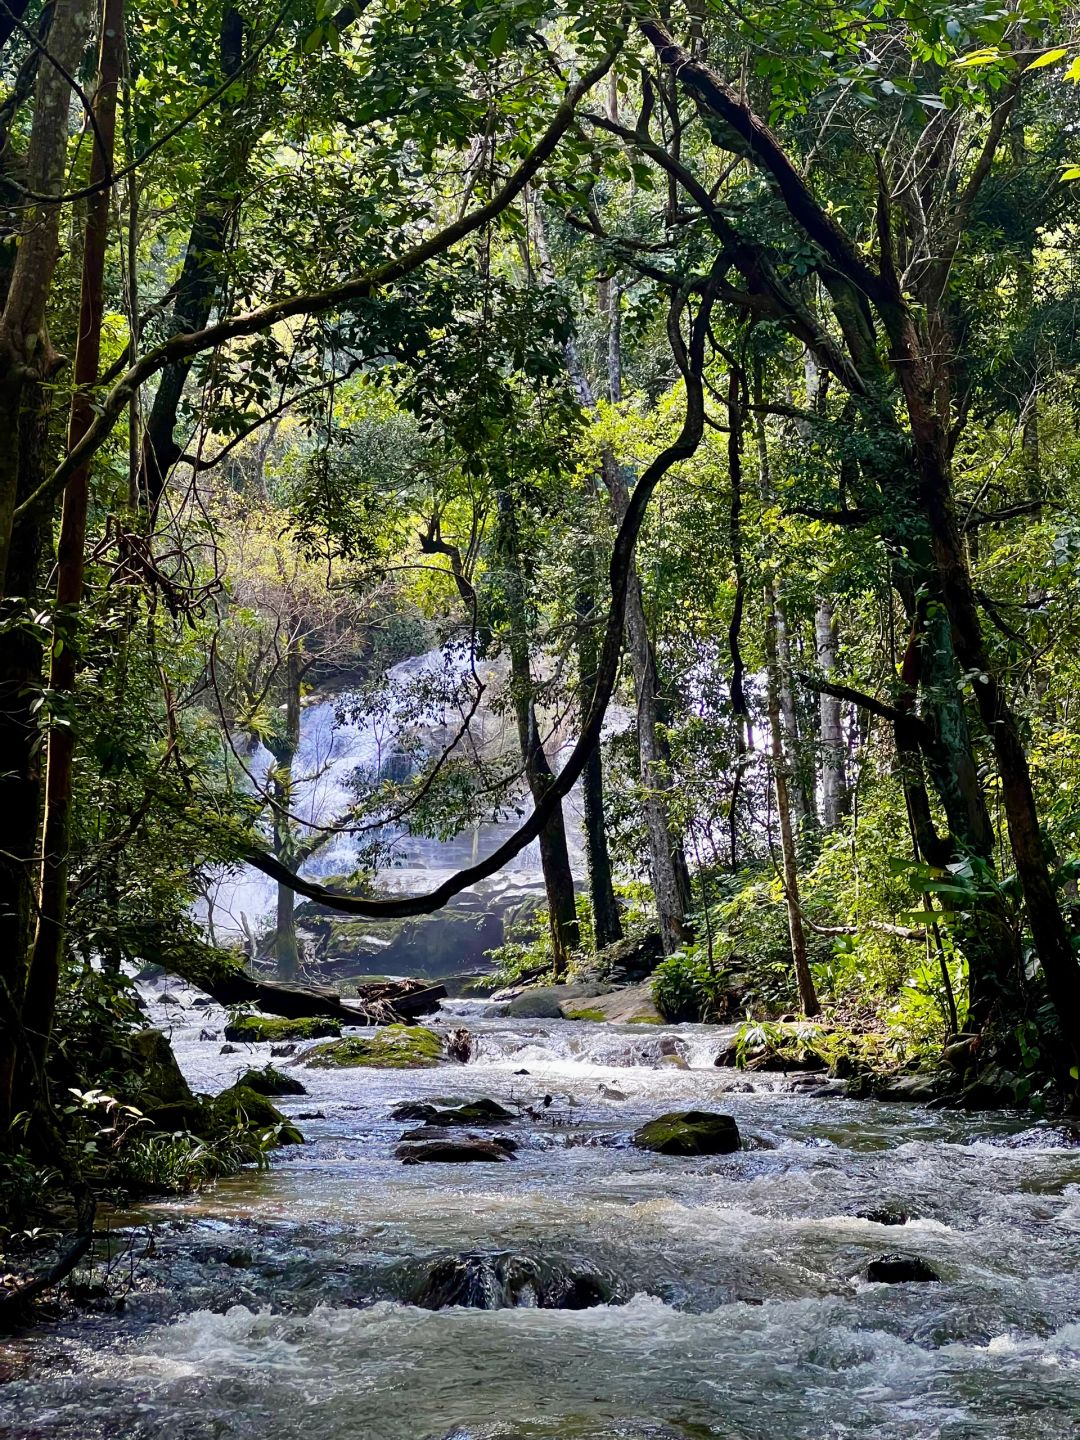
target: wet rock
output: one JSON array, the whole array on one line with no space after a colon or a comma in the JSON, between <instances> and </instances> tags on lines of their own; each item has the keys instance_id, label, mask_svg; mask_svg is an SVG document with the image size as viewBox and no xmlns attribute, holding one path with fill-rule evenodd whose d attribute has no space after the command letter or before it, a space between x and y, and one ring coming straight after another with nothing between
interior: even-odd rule
<instances>
[{"instance_id":1,"label":"wet rock","mask_svg":"<svg viewBox=\"0 0 1080 1440\"><path fill-rule=\"evenodd\" d=\"M589 1009L591 1000L604 994L610 987L600 984L575 985L536 986L527 988L509 1002L505 1011L506 1015L517 1018L558 1020L566 1017L568 1010L583 1012Z\"/></svg>"},{"instance_id":2,"label":"wet rock","mask_svg":"<svg viewBox=\"0 0 1080 1440\"><path fill-rule=\"evenodd\" d=\"M1013 1107L1017 1105L1017 1097L1023 1090L1021 1077L997 1064L991 1064L984 1067L963 1090L955 1103L957 1108L974 1111L978 1110Z\"/></svg>"},{"instance_id":3,"label":"wet rock","mask_svg":"<svg viewBox=\"0 0 1080 1440\"><path fill-rule=\"evenodd\" d=\"M737 1125L733 1117L713 1112L685 1111L665 1114L641 1127L633 1136L633 1143L636 1147L661 1154L691 1156L733 1153L741 1148L741 1139Z\"/></svg>"},{"instance_id":4,"label":"wet rock","mask_svg":"<svg viewBox=\"0 0 1080 1440\"><path fill-rule=\"evenodd\" d=\"M443 1257L435 1262L416 1285L409 1297L411 1303L431 1311L456 1306L486 1310L510 1308L583 1309L610 1303L614 1294L614 1285L598 1271L584 1264L569 1266L514 1254L491 1255L472 1253Z\"/></svg>"},{"instance_id":5,"label":"wet rock","mask_svg":"<svg viewBox=\"0 0 1080 1440\"><path fill-rule=\"evenodd\" d=\"M425 1026L394 1024L373 1028L362 1035L350 1037L315 1047L302 1058L304 1064L318 1068L354 1068L358 1067L400 1069L430 1068L439 1064L443 1057L443 1047L439 1036Z\"/></svg>"},{"instance_id":6,"label":"wet rock","mask_svg":"<svg viewBox=\"0 0 1080 1440\"><path fill-rule=\"evenodd\" d=\"M264 1096L303 1095L308 1093L305 1086L297 1079L268 1064L260 1069L250 1068L239 1077L238 1084L249 1088Z\"/></svg>"},{"instance_id":7,"label":"wet rock","mask_svg":"<svg viewBox=\"0 0 1080 1440\"><path fill-rule=\"evenodd\" d=\"M296 1043L289 1043L272 1047L270 1053L273 1058L287 1058L296 1054L298 1047Z\"/></svg>"},{"instance_id":8,"label":"wet rock","mask_svg":"<svg viewBox=\"0 0 1080 1440\"><path fill-rule=\"evenodd\" d=\"M434 1104L422 1102L407 1102L396 1107L390 1113L389 1119L396 1122L415 1121L425 1121L436 1112L438 1107Z\"/></svg>"},{"instance_id":9,"label":"wet rock","mask_svg":"<svg viewBox=\"0 0 1080 1440\"><path fill-rule=\"evenodd\" d=\"M226 1042L220 1047L219 1054L224 1055L229 1055L239 1053L238 1047Z\"/></svg>"},{"instance_id":10,"label":"wet rock","mask_svg":"<svg viewBox=\"0 0 1080 1440\"><path fill-rule=\"evenodd\" d=\"M285 1040L298 1040L317 1039L340 1035L340 1022L322 1017L287 1018L256 1015L239 1016L224 1028L225 1040L246 1043L261 1043Z\"/></svg>"},{"instance_id":11,"label":"wet rock","mask_svg":"<svg viewBox=\"0 0 1080 1440\"><path fill-rule=\"evenodd\" d=\"M447 1137L437 1128L430 1125L424 1125L403 1133L401 1137L402 1142L411 1143L419 1142L430 1143L441 1143ZM518 1148L517 1142L508 1137L500 1135L488 1137L468 1136L469 1141L482 1138L487 1142L495 1145L504 1150L509 1154L515 1153Z\"/></svg>"},{"instance_id":12,"label":"wet rock","mask_svg":"<svg viewBox=\"0 0 1080 1440\"><path fill-rule=\"evenodd\" d=\"M650 982L639 985L625 987L591 998L584 1010L576 1009L572 1003L563 1004L563 1013L568 1019L583 1018L599 1022L622 1024L639 1024L660 1025L664 1023L663 1018L653 1001Z\"/></svg>"},{"instance_id":13,"label":"wet rock","mask_svg":"<svg viewBox=\"0 0 1080 1440\"><path fill-rule=\"evenodd\" d=\"M448 1032L445 1044L446 1053L449 1058L466 1065L471 1057L473 1044L471 1034L465 1027L460 1027Z\"/></svg>"},{"instance_id":14,"label":"wet rock","mask_svg":"<svg viewBox=\"0 0 1080 1440\"><path fill-rule=\"evenodd\" d=\"M914 1074L899 1076L878 1087L874 1093L877 1099L890 1102L927 1103L936 1098L939 1086L933 1076Z\"/></svg>"},{"instance_id":15,"label":"wet rock","mask_svg":"<svg viewBox=\"0 0 1080 1440\"><path fill-rule=\"evenodd\" d=\"M718 1053L714 1061L715 1067L735 1067L737 1064L738 1054L737 1049L734 1045L730 1045Z\"/></svg>"},{"instance_id":16,"label":"wet rock","mask_svg":"<svg viewBox=\"0 0 1080 1440\"><path fill-rule=\"evenodd\" d=\"M513 1072L514 1076L528 1076L531 1072L527 1069L522 1068Z\"/></svg>"},{"instance_id":17,"label":"wet rock","mask_svg":"<svg viewBox=\"0 0 1080 1440\"><path fill-rule=\"evenodd\" d=\"M875 1223L888 1226L901 1226L907 1224L912 1217L909 1212L897 1206L884 1205L857 1212L857 1217Z\"/></svg>"},{"instance_id":18,"label":"wet rock","mask_svg":"<svg viewBox=\"0 0 1080 1440\"><path fill-rule=\"evenodd\" d=\"M475 1139L468 1137L447 1137L432 1141L418 1142L404 1142L397 1147L395 1154L404 1164L411 1165L426 1163L501 1163L511 1158L510 1152L492 1139Z\"/></svg>"},{"instance_id":19,"label":"wet rock","mask_svg":"<svg viewBox=\"0 0 1080 1440\"><path fill-rule=\"evenodd\" d=\"M880 1256L868 1264L865 1271L865 1278L870 1281L890 1284L940 1281L940 1275L930 1264L919 1257L892 1254Z\"/></svg>"},{"instance_id":20,"label":"wet rock","mask_svg":"<svg viewBox=\"0 0 1080 1440\"><path fill-rule=\"evenodd\" d=\"M223 1091L210 1103L214 1121L219 1125L260 1131L278 1129L276 1144L303 1144L303 1136L272 1103L268 1098L245 1086L237 1084Z\"/></svg>"},{"instance_id":21,"label":"wet rock","mask_svg":"<svg viewBox=\"0 0 1080 1440\"><path fill-rule=\"evenodd\" d=\"M199 1038L200 1042L211 1042L216 1041L219 1037L218 1032L212 1031L205 1028L200 1030Z\"/></svg>"},{"instance_id":22,"label":"wet rock","mask_svg":"<svg viewBox=\"0 0 1080 1440\"><path fill-rule=\"evenodd\" d=\"M160 1030L146 1029L133 1034L128 1042L133 1067L139 1078L141 1095L145 1097L141 1108L148 1112L152 1107L151 1101L161 1105L191 1102L194 1097L176 1059L169 1041Z\"/></svg>"},{"instance_id":23,"label":"wet rock","mask_svg":"<svg viewBox=\"0 0 1080 1440\"><path fill-rule=\"evenodd\" d=\"M427 1113L408 1118L422 1118L429 1126L452 1127L458 1126L480 1128L503 1126L512 1123L518 1118L516 1114L494 1100L483 1098L444 1108L434 1105L414 1108L425 1109ZM399 1118L396 1112L394 1118Z\"/></svg>"}]
</instances>

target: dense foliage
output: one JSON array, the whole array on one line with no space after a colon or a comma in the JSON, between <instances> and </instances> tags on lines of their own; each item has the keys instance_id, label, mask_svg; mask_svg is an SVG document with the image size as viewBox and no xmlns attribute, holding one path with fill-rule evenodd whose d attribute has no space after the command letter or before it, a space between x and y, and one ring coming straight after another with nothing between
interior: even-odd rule
<instances>
[{"instance_id":1,"label":"dense foliage","mask_svg":"<svg viewBox=\"0 0 1080 1440\"><path fill-rule=\"evenodd\" d=\"M538 4L538 0L290 0L268 11L239 0L11 0L0 20L0 302L0 1128L9 1151L73 1173L81 1136L69 1092L130 1081L107 1047L138 1026L126 976L149 962L196 978L216 935L212 889L223 868L250 861L279 883L276 917L249 945L291 979L305 966L293 894L376 920L430 911L537 840L547 892L543 943L502 955L509 969L595 970L626 934L660 936L655 998L675 1018L775 1020L790 1010L872 1036L868 1049L1006 1075L1005 1097L1069 1100L1080 1074L1080 807L1075 685L1080 622L1077 266L1080 52L1075 13L1051 0L993 3ZM332 815L305 809L300 718L314 694L387 729L387 754ZM378 885L403 833L450 838L491 820L521 822L508 841L431 895L387 896ZM125 1161L129 1174L192 1176L224 1163L189 1143L147 1139ZM349 835L357 871L329 890L302 873L319 850ZM408 680L387 681L393 664L431 650L442 658ZM570 868L576 811L581 810L588 884ZM419 741L400 716L436 716Z\"/></svg>"}]
</instances>

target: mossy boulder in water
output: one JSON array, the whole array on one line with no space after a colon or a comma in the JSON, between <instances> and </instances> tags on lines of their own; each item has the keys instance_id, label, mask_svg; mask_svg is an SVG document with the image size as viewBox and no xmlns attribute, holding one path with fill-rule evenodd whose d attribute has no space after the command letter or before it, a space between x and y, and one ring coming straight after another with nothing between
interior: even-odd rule
<instances>
[{"instance_id":1,"label":"mossy boulder in water","mask_svg":"<svg viewBox=\"0 0 1080 1440\"><path fill-rule=\"evenodd\" d=\"M668 1113L646 1124L635 1133L633 1140L635 1147L666 1155L694 1156L733 1153L741 1148L741 1139L736 1122L731 1116L712 1112L687 1111Z\"/></svg>"},{"instance_id":2,"label":"mossy boulder in water","mask_svg":"<svg viewBox=\"0 0 1080 1440\"><path fill-rule=\"evenodd\" d=\"M288 1018L247 1015L239 1017L226 1026L224 1032L226 1040L250 1043L279 1042L285 1040L297 1040L318 1039L340 1035L341 1027L339 1022L323 1017Z\"/></svg>"},{"instance_id":3,"label":"mossy boulder in water","mask_svg":"<svg viewBox=\"0 0 1080 1440\"><path fill-rule=\"evenodd\" d=\"M352 1068L356 1067L406 1069L431 1068L443 1059L443 1043L434 1032L424 1027L394 1024L375 1028L362 1035L349 1037L316 1047L304 1057L304 1063L319 1068Z\"/></svg>"},{"instance_id":4,"label":"mossy boulder in water","mask_svg":"<svg viewBox=\"0 0 1080 1440\"><path fill-rule=\"evenodd\" d=\"M128 1043L133 1069L138 1075L144 1110L171 1105L189 1104L195 1098L180 1068L168 1039L160 1030L144 1029L131 1036Z\"/></svg>"},{"instance_id":5,"label":"mossy boulder in water","mask_svg":"<svg viewBox=\"0 0 1080 1440\"><path fill-rule=\"evenodd\" d=\"M223 1091L211 1103L211 1112L217 1126L263 1131L280 1127L277 1144L303 1144L303 1136L272 1103L268 1098L239 1083Z\"/></svg>"},{"instance_id":6,"label":"mossy boulder in water","mask_svg":"<svg viewBox=\"0 0 1080 1440\"><path fill-rule=\"evenodd\" d=\"M251 1089L264 1096L301 1095L307 1094L306 1088L300 1081L271 1065L260 1068L250 1068L241 1075L237 1084Z\"/></svg>"}]
</instances>

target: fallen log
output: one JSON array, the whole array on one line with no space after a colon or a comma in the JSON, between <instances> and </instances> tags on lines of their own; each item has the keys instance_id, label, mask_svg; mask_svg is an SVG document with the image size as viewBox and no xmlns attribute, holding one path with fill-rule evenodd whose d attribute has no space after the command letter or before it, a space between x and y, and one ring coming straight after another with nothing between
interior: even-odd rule
<instances>
[{"instance_id":1,"label":"fallen log","mask_svg":"<svg viewBox=\"0 0 1080 1440\"><path fill-rule=\"evenodd\" d=\"M157 954L154 958L163 968L205 993L225 1007L251 1005L267 1014L292 1019L327 1016L347 1025L409 1023L420 1016L434 1012L446 994L446 987L415 979L383 981L357 986L356 996L343 997L330 987L313 983L303 984L256 978L249 973L242 958L234 952L208 946L186 946Z\"/></svg>"}]
</instances>

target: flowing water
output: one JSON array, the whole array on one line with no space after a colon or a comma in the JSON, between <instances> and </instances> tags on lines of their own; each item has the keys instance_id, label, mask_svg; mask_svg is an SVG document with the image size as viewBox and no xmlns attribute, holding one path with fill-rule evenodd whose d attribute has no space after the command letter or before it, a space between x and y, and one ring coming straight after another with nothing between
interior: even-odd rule
<instances>
[{"instance_id":1,"label":"flowing water","mask_svg":"<svg viewBox=\"0 0 1080 1440\"><path fill-rule=\"evenodd\" d=\"M122 1216L141 1253L151 1226L156 1254L136 1264L131 1291L119 1313L81 1317L58 1326L35 1373L0 1388L0 1435L28 1440L204 1440L654 1440L708 1436L732 1440L1060 1440L1080 1433L1080 1154L1067 1135L1018 1117L961 1115L800 1094L783 1075L744 1076L712 1066L725 1031L503 1020L478 1006L457 1006L438 1023L469 1026L477 1040L472 1064L415 1072L294 1070L311 1093L279 1103L299 1122L310 1143L200 1194ZM392 1154L404 1126L388 1118L397 1103L452 1094L526 1104L534 1112L514 1127L518 1156L503 1164L403 1166ZM496 1304L506 1265L592 1276L609 1302L579 1310L538 1308L528 1283L498 1308L427 1309L412 1303L433 1264L464 1254L485 1304ZM721 1109L737 1117L745 1147L733 1156L662 1158L629 1147L630 1133L647 1118L686 1106ZM215 1091L267 1054L264 1046L226 1057L198 1032L220 1028L221 1012L170 1010L177 1054L195 1087ZM882 1286L861 1278L868 1261L886 1252L925 1258L941 1282Z\"/></svg>"}]
</instances>

